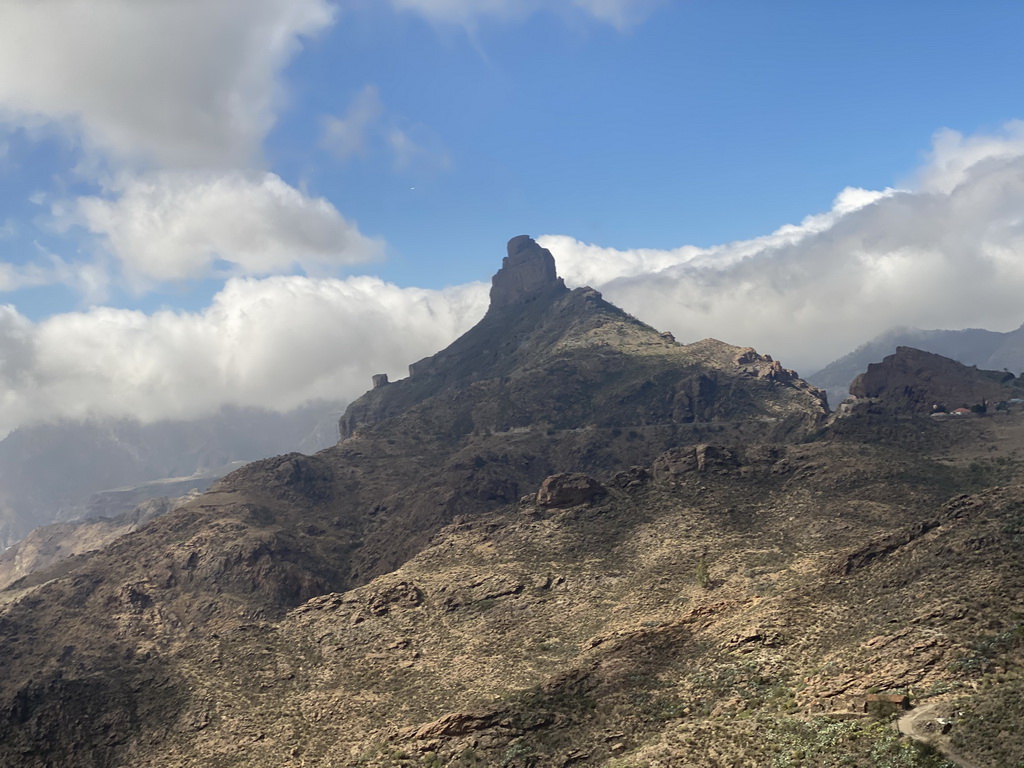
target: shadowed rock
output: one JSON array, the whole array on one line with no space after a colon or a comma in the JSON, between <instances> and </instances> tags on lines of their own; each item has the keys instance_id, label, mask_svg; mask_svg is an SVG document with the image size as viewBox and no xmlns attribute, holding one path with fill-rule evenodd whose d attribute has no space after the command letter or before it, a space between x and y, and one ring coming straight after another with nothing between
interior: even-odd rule
<instances>
[{"instance_id":1,"label":"shadowed rock","mask_svg":"<svg viewBox=\"0 0 1024 768\"><path fill-rule=\"evenodd\" d=\"M546 507L563 508L575 506L589 502L606 493L604 487L595 479L583 473L559 473L546 478L539 489L536 497L538 505Z\"/></svg>"}]
</instances>

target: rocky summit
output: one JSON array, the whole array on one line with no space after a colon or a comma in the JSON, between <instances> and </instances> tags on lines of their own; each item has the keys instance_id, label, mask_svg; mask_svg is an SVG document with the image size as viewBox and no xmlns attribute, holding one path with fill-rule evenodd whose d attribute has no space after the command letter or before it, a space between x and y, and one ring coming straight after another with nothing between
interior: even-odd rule
<instances>
[{"instance_id":1,"label":"rocky summit","mask_svg":"<svg viewBox=\"0 0 1024 768\"><path fill-rule=\"evenodd\" d=\"M943 356L902 345L891 355L886 356L881 362L869 364L866 371L855 378L850 387L850 394L858 398L871 398L897 411L931 413L937 406L949 411L960 407L969 409L973 406L992 406L1020 397L1024 392L1024 384L1008 371L981 370L974 366L969 367Z\"/></svg>"},{"instance_id":2,"label":"rocky summit","mask_svg":"<svg viewBox=\"0 0 1024 768\"><path fill-rule=\"evenodd\" d=\"M314 766L868 766L1001 768L1024 764L1024 604L1023 414L1014 406L975 419L943 421L876 407L831 416L823 394L769 356L711 339L681 343L619 310L590 288L566 289L549 253L528 237L517 237L493 282L490 310L475 328L395 382L381 376L341 417L341 442L313 456L289 454L248 464L183 505L92 551L44 564L0 593L0 765L29 767Z\"/></svg>"}]
</instances>

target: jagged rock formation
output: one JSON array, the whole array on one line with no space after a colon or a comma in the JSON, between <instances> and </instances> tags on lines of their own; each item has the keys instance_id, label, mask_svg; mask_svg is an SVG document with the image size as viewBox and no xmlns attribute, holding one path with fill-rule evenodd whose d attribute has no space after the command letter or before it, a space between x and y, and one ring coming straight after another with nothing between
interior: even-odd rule
<instances>
[{"instance_id":1,"label":"jagged rock formation","mask_svg":"<svg viewBox=\"0 0 1024 768\"><path fill-rule=\"evenodd\" d=\"M890 408L909 412L930 413L935 404L941 404L951 409L988 403L992 405L1024 394L1024 385L1008 371L987 371L968 367L948 358L908 347L898 347L896 352L878 363L870 364L866 372L855 378L850 388L852 395L859 398L874 398Z\"/></svg>"},{"instance_id":2,"label":"jagged rock formation","mask_svg":"<svg viewBox=\"0 0 1024 768\"><path fill-rule=\"evenodd\" d=\"M985 727L1011 722L1014 697L1020 692L1015 645L986 644L981 665L997 664L1005 679L991 695L983 672L951 672L971 658L980 629L1006 635L1019 619L1009 609L1024 586L1016 464L993 465L991 477L974 466L995 434L1006 447L1024 445L1024 421L981 419L963 425L905 419L887 427L933 436L934 455L908 453L897 442L878 440L872 422L844 432L826 428L823 396L773 360L711 339L681 346L608 304L594 290L565 291L529 258L508 258L499 302L478 325L407 378L369 391L342 418L345 440L315 456L288 454L242 467L184 506L31 584L0 592L0 764L14 767L876 765L887 758L909 768L936 768L900 747L892 730L869 722L816 720L823 713L849 713L873 689L949 690L964 681L965 713L977 701L1009 707L1011 719L985 719ZM1003 765L1024 757L1008 738Z\"/></svg>"},{"instance_id":3,"label":"jagged rock formation","mask_svg":"<svg viewBox=\"0 0 1024 768\"><path fill-rule=\"evenodd\" d=\"M530 236L522 235L510 240L507 246L507 256L503 259L502 268L493 276L489 310L496 313L512 305L520 305L529 300L554 291L564 292L566 289L563 281L557 276L554 259L549 251L541 247Z\"/></svg>"},{"instance_id":4,"label":"jagged rock formation","mask_svg":"<svg viewBox=\"0 0 1024 768\"><path fill-rule=\"evenodd\" d=\"M536 495L536 502L539 506L556 508L571 507L590 502L606 493L605 489L599 481L583 473L561 473L550 476L543 481Z\"/></svg>"},{"instance_id":5,"label":"jagged rock formation","mask_svg":"<svg viewBox=\"0 0 1024 768\"><path fill-rule=\"evenodd\" d=\"M497 299L480 323L444 350L410 366L410 377L370 391L351 404L339 423L342 438L352 436L358 428L398 416L428 399L453 393L442 401L451 438L521 429L545 423L557 430L588 424L603 428L750 420L761 415L783 431L797 421L804 428L828 412L823 395L769 357L762 357L750 348L738 348L711 339L681 346L605 301L598 292L586 287L569 292L555 275L552 255L524 235L512 240L501 270L494 276L491 295Z\"/></svg>"}]
</instances>

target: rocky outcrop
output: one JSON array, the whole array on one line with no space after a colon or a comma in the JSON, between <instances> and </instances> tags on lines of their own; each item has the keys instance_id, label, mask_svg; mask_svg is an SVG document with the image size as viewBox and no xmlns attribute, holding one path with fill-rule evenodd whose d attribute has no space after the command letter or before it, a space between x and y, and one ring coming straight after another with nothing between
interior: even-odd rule
<instances>
[{"instance_id":1,"label":"rocky outcrop","mask_svg":"<svg viewBox=\"0 0 1024 768\"><path fill-rule=\"evenodd\" d=\"M228 492L237 488L245 488L258 491L276 498L300 504L323 503L330 500L334 492L334 478L325 461L315 456L308 456L298 453L290 453L284 455L253 462L221 479L210 488L211 492Z\"/></svg>"},{"instance_id":2,"label":"rocky outcrop","mask_svg":"<svg viewBox=\"0 0 1024 768\"><path fill-rule=\"evenodd\" d=\"M931 413L935 404L942 404L951 409L962 406L969 407L987 402L993 405L999 401L1022 396L1024 385L1010 373L1005 371L988 371L966 366L951 359L910 347L900 346L895 353L884 358L881 362L870 364L866 372L858 376L849 387L853 397L875 399L891 410L913 413Z\"/></svg>"},{"instance_id":3,"label":"rocky outcrop","mask_svg":"<svg viewBox=\"0 0 1024 768\"><path fill-rule=\"evenodd\" d=\"M358 430L418 409L433 398L439 423L446 424L451 437L538 428L565 429L588 423L604 428L742 420L761 429L790 431L790 416L798 431L824 419L828 409L823 395L769 357L712 339L681 345L604 300L598 291L585 287L568 291L555 273L553 256L525 235L511 240L501 269L494 275L491 308L479 323L445 349L411 365L409 378L374 388L351 404L338 424L343 441Z\"/></svg>"},{"instance_id":4,"label":"rocky outcrop","mask_svg":"<svg viewBox=\"0 0 1024 768\"><path fill-rule=\"evenodd\" d=\"M649 473L657 480L674 479L694 472L728 471L738 468L740 463L734 452L726 447L704 444L671 450L656 458Z\"/></svg>"},{"instance_id":5,"label":"rocky outcrop","mask_svg":"<svg viewBox=\"0 0 1024 768\"><path fill-rule=\"evenodd\" d=\"M868 365L894 353L899 346L911 347L944 356L966 365L991 370L1021 371L1024 367L1024 325L1014 330L1003 333L979 329L947 330L924 330L909 328L895 328L884 333L831 363L806 379L814 385L829 391L832 402L839 402L846 397L850 384L856 376L864 371Z\"/></svg>"},{"instance_id":6,"label":"rocky outcrop","mask_svg":"<svg viewBox=\"0 0 1024 768\"><path fill-rule=\"evenodd\" d=\"M559 473L546 478L537 493L536 500L537 504L544 507L565 508L587 503L605 494L605 489L597 480L583 473Z\"/></svg>"},{"instance_id":7,"label":"rocky outcrop","mask_svg":"<svg viewBox=\"0 0 1024 768\"><path fill-rule=\"evenodd\" d=\"M528 300L550 290L565 291L564 281L557 276L554 259L549 250L543 248L527 235L522 235L511 239L507 245L507 256L503 259L502 268L493 276L490 294L490 311L497 310Z\"/></svg>"},{"instance_id":8,"label":"rocky outcrop","mask_svg":"<svg viewBox=\"0 0 1024 768\"><path fill-rule=\"evenodd\" d=\"M395 735L396 739L409 739L424 740L463 735L483 730L492 726L498 722L500 715L500 711L481 711L479 712L459 712L446 714L432 722L399 730Z\"/></svg>"}]
</instances>

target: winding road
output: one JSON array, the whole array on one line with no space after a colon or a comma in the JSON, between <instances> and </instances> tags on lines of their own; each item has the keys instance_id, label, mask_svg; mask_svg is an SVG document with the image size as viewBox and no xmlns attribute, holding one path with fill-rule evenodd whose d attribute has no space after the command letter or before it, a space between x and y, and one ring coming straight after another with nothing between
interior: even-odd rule
<instances>
[{"instance_id":1,"label":"winding road","mask_svg":"<svg viewBox=\"0 0 1024 768\"><path fill-rule=\"evenodd\" d=\"M898 719L897 724L899 732L916 740L932 744L948 760L961 768L987 768L967 760L954 751L949 738L925 729L925 724L935 720L934 712L940 706L941 702L937 702L912 709Z\"/></svg>"}]
</instances>

